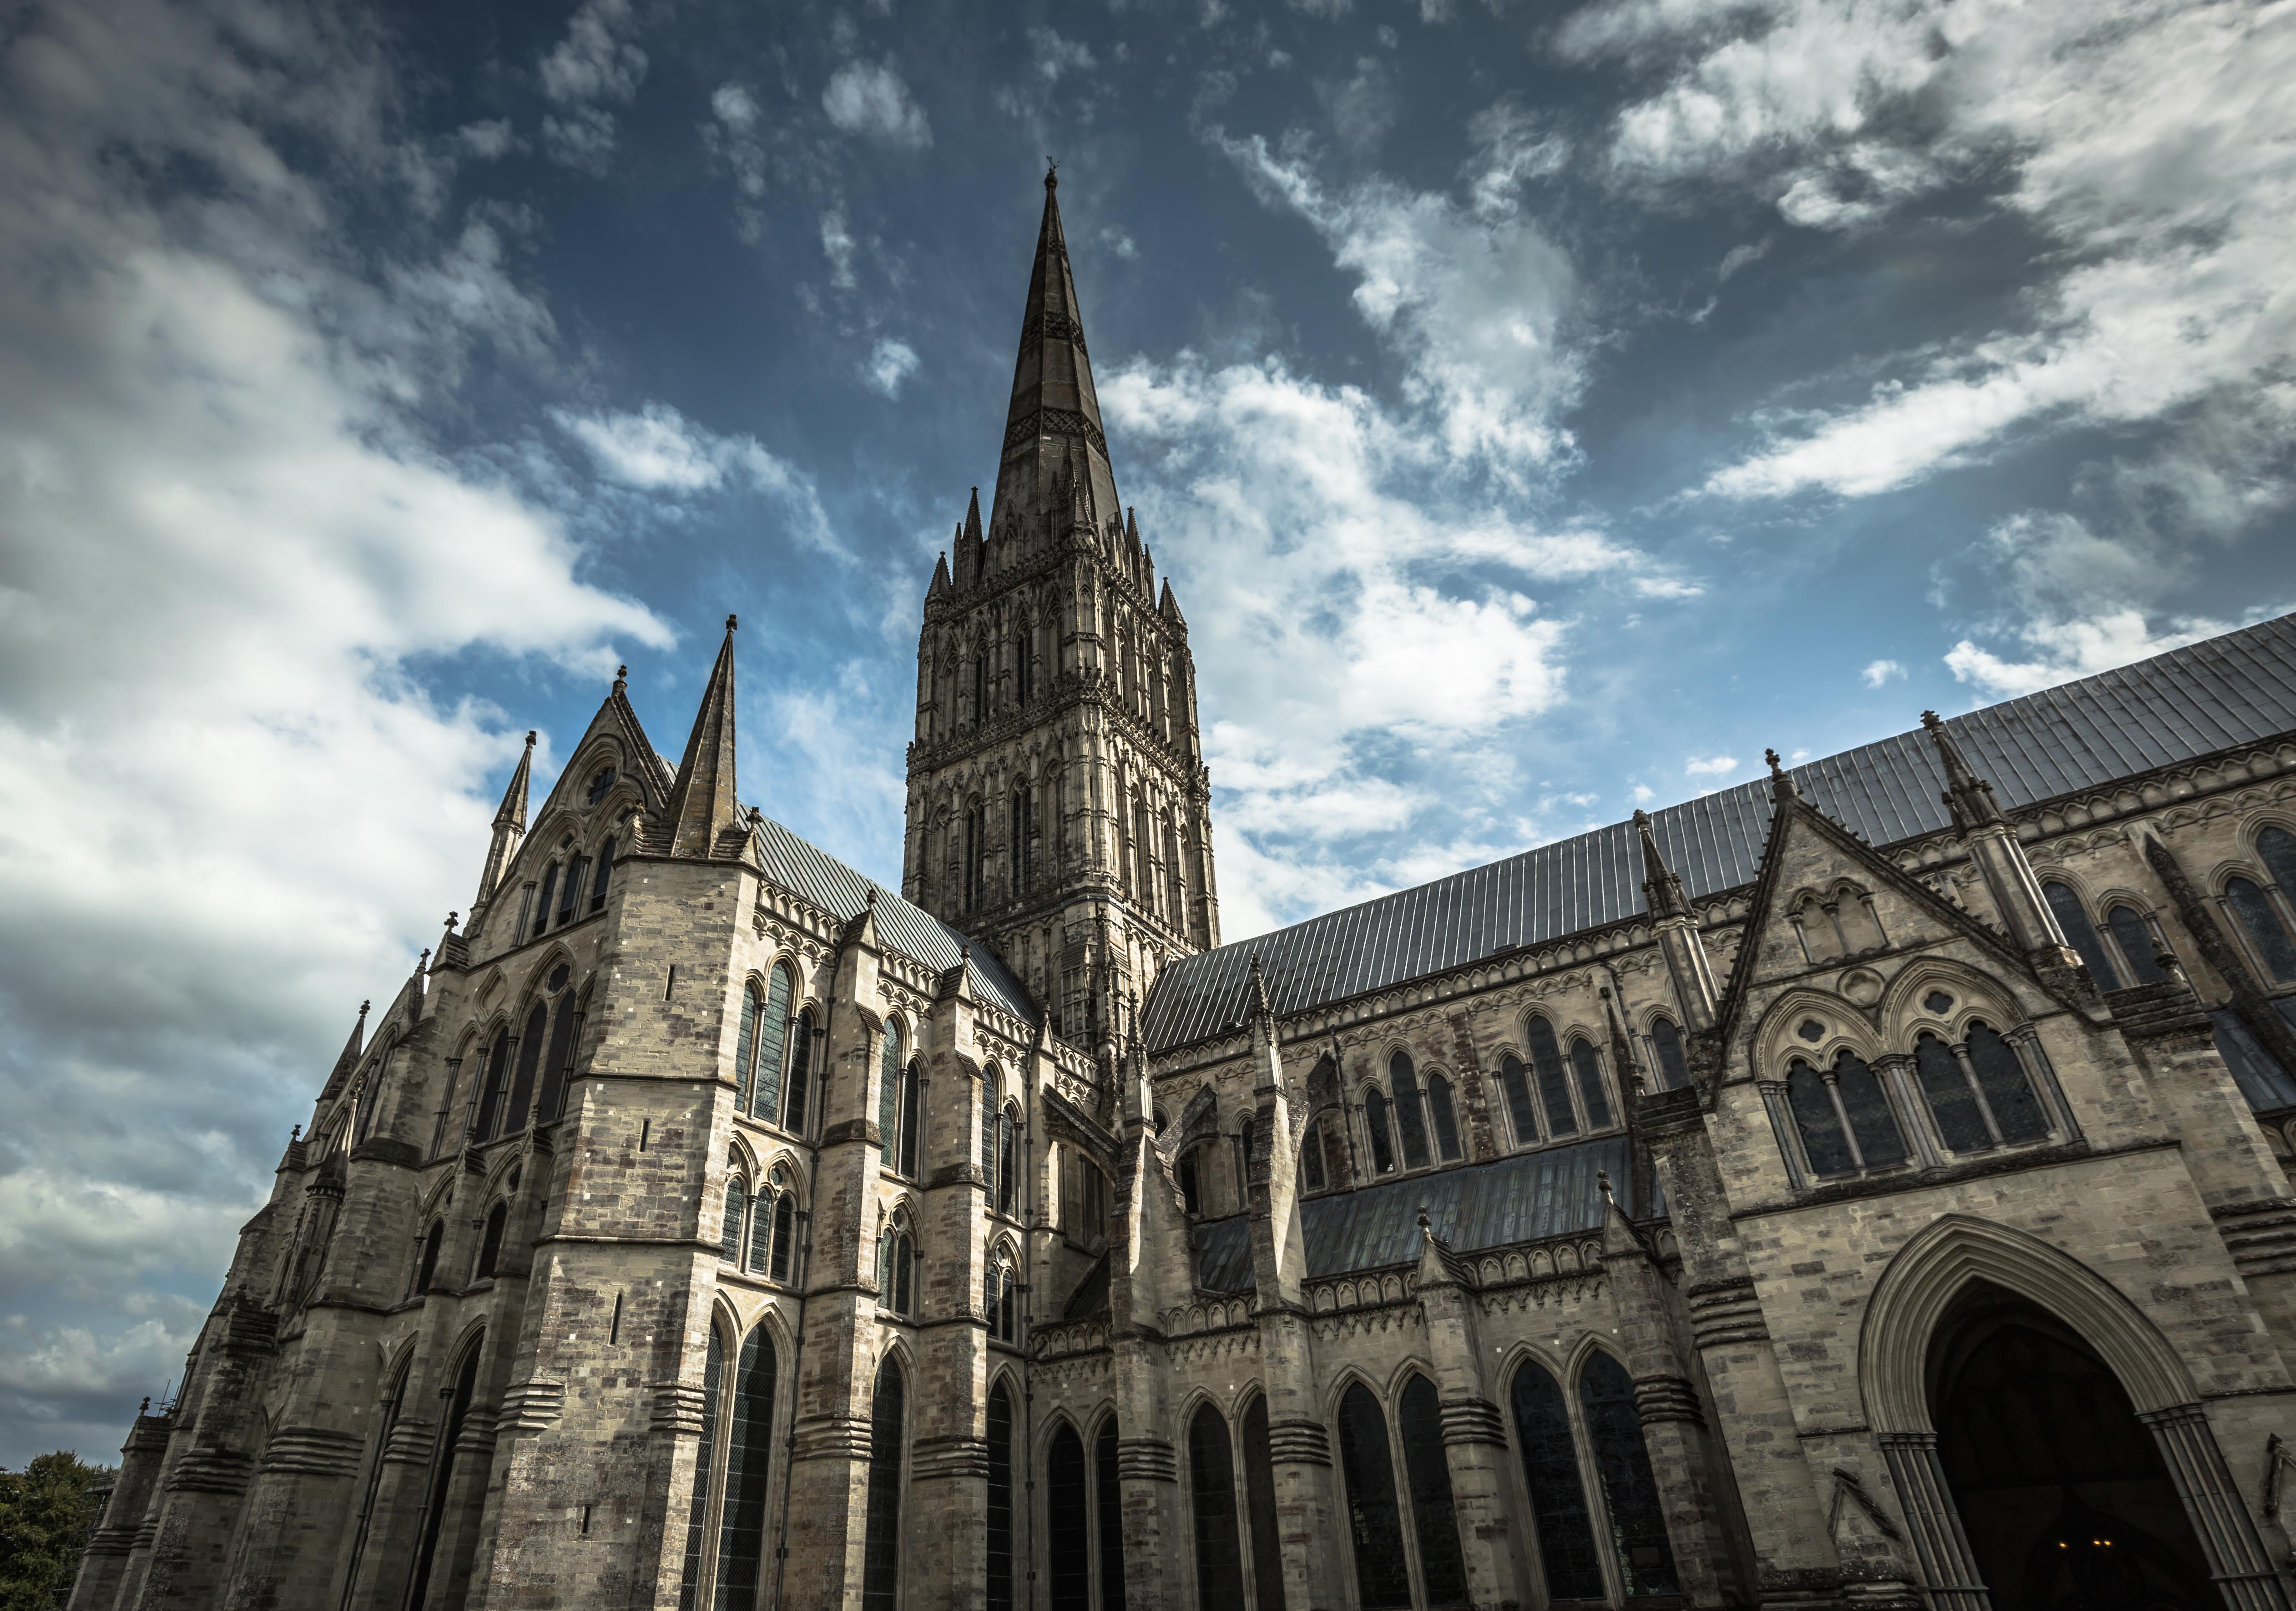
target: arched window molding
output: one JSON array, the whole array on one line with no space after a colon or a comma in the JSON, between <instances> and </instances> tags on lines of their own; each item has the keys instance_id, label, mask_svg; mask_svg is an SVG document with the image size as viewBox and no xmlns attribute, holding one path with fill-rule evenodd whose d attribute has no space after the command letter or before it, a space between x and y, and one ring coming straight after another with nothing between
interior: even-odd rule
<instances>
[{"instance_id":1,"label":"arched window molding","mask_svg":"<svg viewBox=\"0 0 2296 1611\"><path fill-rule=\"evenodd\" d=\"M1263 1394L1251 1394L1239 1419L1239 1452L1242 1465L1256 1611L1284 1611L1285 1604L1279 1517L1277 1513L1267 1403Z\"/></svg>"},{"instance_id":2,"label":"arched window molding","mask_svg":"<svg viewBox=\"0 0 2296 1611\"><path fill-rule=\"evenodd\" d=\"M2043 883L2043 895L2067 940L2086 964L2099 991L2120 989L2126 978L2113 963L2079 894L2069 884L2058 879Z\"/></svg>"},{"instance_id":3,"label":"arched window molding","mask_svg":"<svg viewBox=\"0 0 2296 1611\"><path fill-rule=\"evenodd\" d=\"M740 1267L750 1217L750 1191L748 1182L737 1165L729 1168L726 1187L720 1250L721 1258Z\"/></svg>"},{"instance_id":4,"label":"arched window molding","mask_svg":"<svg viewBox=\"0 0 2296 1611\"><path fill-rule=\"evenodd\" d=\"M2123 982L2144 985L2161 982L2168 977L2158 958L2169 949L2157 922L2136 903L2124 898L2112 901L2105 914L2105 927L2120 958L2120 977Z\"/></svg>"},{"instance_id":5,"label":"arched window molding","mask_svg":"<svg viewBox=\"0 0 2296 1611\"><path fill-rule=\"evenodd\" d=\"M1502 1058L1499 1082L1514 1146L1519 1149L1535 1146L1540 1138L1531 1091L1529 1070L1521 1059L1510 1052Z\"/></svg>"},{"instance_id":6,"label":"arched window molding","mask_svg":"<svg viewBox=\"0 0 2296 1611\"><path fill-rule=\"evenodd\" d=\"M1008 1245L1001 1244L991 1249L984 1276L984 1314L992 1339L1014 1346L1020 1345L1020 1280L1017 1264Z\"/></svg>"},{"instance_id":7,"label":"arched window molding","mask_svg":"<svg viewBox=\"0 0 2296 1611\"><path fill-rule=\"evenodd\" d=\"M812 1067L816 1030L813 1011L809 1006L800 1010L790 1032L789 1070L783 1093L783 1128L801 1138L808 1135L812 1106Z\"/></svg>"},{"instance_id":8,"label":"arched window molding","mask_svg":"<svg viewBox=\"0 0 2296 1611\"><path fill-rule=\"evenodd\" d=\"M1580 1401L1595 1469L1603 1491L1616 1567L1623 1591L1629 1599L1676 1594L1679 1590L1662 1508L1628 1372L1613 1356L1599 1349L1588 1353L1580 1369Z\"/></svg>"},{"instance_id":9,"label":"arched window molding","mask_svg":"<svg viewBox=\"0 0 2296 1611\"><path fill-rule=\"evenodd\" d=\"M1907 1160L1904 1127L1872 1067L1845 1047L1823 1071L1800 1057L1790 1062L1784 1092L1800 1149L1800 1162L1811 1176L1822 1179L1898 1166Z\"/></svg>"},{"instance_id":10,"label":"arched window molding","mask_svg":"<svg viewBox=\"0 0 2296 1611\"><path fill-rule=\"evenodd\" d=\"M1402 1449L1424 1603L1431 1607L1465 1605L1469 1598L1454 1495L1444 1447L1438 1391L1427 1377L1415 1372L1409 1377L1397 1398L1397 1427Z\"/></svg>"},{"instance_id":11,"label":"arched window molding","mask_svg":"<svg viewBox=\"0 0 2296 1611\"><path fill-rule=\"evenodd\" d=\"M1587 1127L1593 1131L1605 1130L1612 1126L1614 1108L1610 1098L1600 1056L1592 1043L1583 1035L1573 1037L1570 1049L1570 1059L1575 1076L1576 1088Z\"/></svg>"},{"instance_id":12,"label":"arched window molding","mask_svg":"<svg viewBox=\"0 0 2296 1611\"><path fill-rule=\"evenodd\" d=\"M617 837L610 834L603 841L597 855L595 877L592 886L588 912L594 913L603 911L608 898L617 851Z\"/></svg>"},{"instance_id":13,"label":"arched window molding","mask_svg":"<svg viewBox=\"0 0 2296 1611\"><path fill-rule=\"evenodd\" d=\"M2296 979L2296 941L2263 887L2251 878L2238 872L2224 879L2221 901L2236 920L2253 961L2267 980L2282 985Z\"/></svg>"},{"instance_id":14,"label":"arched window molding","mask_svg":"<svg viewBox=\"0 0 2296 1611\"><path fill-rule=\"evenodd\" d=\"M1659 1074L1660 1089L1679 1089L1688 1086L1689 1075L1685 1046L1679 1028L1670 1018L1660 1014L1651 1020L1649 1036Z\"/></svg>"},{"instance_id":15,"label":"arched window molding","mask_svg":"<svg viewBox=\"0 0 2296 1611\"><path fill-rule=\"evenodd\" d=\"M782 1125L783 1084L789 1060L790 1021L795 986L794 976L787 961L777 961L771 969L760 1010L756 1043L753 1097L748 1107L751 1116L768 1124Z\"/></svg>"},{"instance_id":16,"label":"arched window molding","mask_svg":"<svg viewBox=\"0 0 2296 1611\"><path fill-rule=\"evenodd\" d=\"M916 1246L906 1210L897 1210L880 1240L878 1272L881 1306L892 1313L907 1318L914 1317L918 1286Z\"/></svg>"},{"instance_id":17,"label":"arched window molding","mask_svg":"<svg viewBox=\"0 0 2296 1611\"><path fill-rule=\"evenodd\" d=\"M1452 1085L1445 1074L1431 1071L1426 1077L1425 1092L1432 1139L1439 1162L1458 1162L1464 1157Z\"/></svg>"},{"instance_id":18,"label":"arched window molding","mask_svg":"<svg viewBox=\"0 0 2296 1611\"><path fill-rule=\"evenodd\" d=\"M1552 1141L1578 1135L1580 1127L1560 1044L1551 1023L1545 1016L1534 1014L1525 1022L1524 1035L1530 1056L1530 1066L1545 1133Z\"/></svg>"}]
</instances>

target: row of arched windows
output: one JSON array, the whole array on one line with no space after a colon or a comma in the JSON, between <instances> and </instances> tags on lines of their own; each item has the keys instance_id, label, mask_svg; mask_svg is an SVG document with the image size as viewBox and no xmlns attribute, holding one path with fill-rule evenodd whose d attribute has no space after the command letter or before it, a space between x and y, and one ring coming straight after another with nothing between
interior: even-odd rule
<instances>
[{"instance_id":1,"label":"row of arched windows","mask_svg":"<svg viewBox=\"0 0 2296 1611\"><path fill-rule=\"evenodd\" d=\"M1783 1092L1800 1157L1788 1159L1818 1180L1900 1166L1933 1144L1941 1160L2048 1140L2060 1122L2045 1093L2051 1086L2027 1035L2006 1036L1982 1020L1972 1020L1960 1041L1951 1043L1928 1029L1916 1035L1913 1052L1883 1059L1879 1071L1852 1050L1842 1049L1823 1065L1808 1057L1793 1057L1788 1063ZM1942 1014L1954 1005L1949 994L1932 990L1931 1009ZM1824 1039L1824 1026L1811 1018L1801 1028L1807 1039Z\"/></svg>"},{"instance_id":2,"label":"row of arched windows","mask_svg":"<svg viewBox=\"0 0 2296 1611\"><path fill-rule=\"evenodd\" d=\"M577 851L566 859L550 861L537 886L529 886L531 899L521 913L513 945L521 945L555 928L562 928L582 917L603 911L609 895L618 849L618 838L610 833L600 845L594 856ZM603 774L610 788L614 773L610 767ZM604 789L594 788L594 793L602 797Z\"/></svg>"},{"instance_id":3,"label":"row of arched windows","mask_svg":"<svg viewBox=\"0 0 2296 1611\"><path fill-rule=\"evenodd\" d=\"M2296 983L2296 834L2275 823L2259 830L2253 842L2262 881L2239 870L2222 877L2218 895L2253 963L2269 985ZM2053 879L2043 884L2044 894L2067 939L2082 959L2101 991L2158 982L2165 976L2157 958L2174 953L2158 920L2131 897L2111 898L2097 924L2079 895L2068 883Z\"/></svg>"},{"instance_id":4,"label":"row of arched windows","mask_svg":"<svg viewBox=\"0 0 2296 1611\"><path fill-rule=\"evenodd\" d=\"M753 981L746 989L735 1055L735 1078L740 1110L762 1122L803 1136L808 1117L815 1024L810 1009L791 1010L797 996L796 977L787 961L775 963L762 993Z\"/></svg>"},{"instance_id":5,"label":"row of arched windows","mask_svg":"<svg viewBox=\"0 0 2296 1611\"><path fill-rule=\"evenodd\" d=\"M902 1030L897 1022L886 1025L882 1042L878 1116L883 1167L904 1179L915 1179L919 1166L922 1135L922 1074L914 1062L905 1060Z\"/></svg>"},{"instance_id":6,"label":"row of arched windows","mask_svg":"<svg viewBox=\"0 0 2296 1611\"><path fill-rule=\"evenodd\" d=\"M479 1144L524 1130L529 1123L549 1124L562 1116L567 1084L578 1046L585 1002L572 993L559 994L554 1019L548 999L537 1000L529 1010L521 1032L514 1037L505 1023L482 1054L474 1078L478 1098L471 1125L471 1139ZM570 969L563 965L553 971L545 989L562 993Z\"/></svg>"},{"instance_id":7,"label":"row of arched windows","mask_svg":"<svg viewBox=\"0 0 2296 1611\"><path fill-rule=\"evenodd\" d=\"M798 1277L800 1209L789 1171L775 1164L763 1186L752 1190L736 1157L729 1171L720 1246L720 1256L737 1269L782 1283L792 1283Z\"/></svg>"}]
</instances>

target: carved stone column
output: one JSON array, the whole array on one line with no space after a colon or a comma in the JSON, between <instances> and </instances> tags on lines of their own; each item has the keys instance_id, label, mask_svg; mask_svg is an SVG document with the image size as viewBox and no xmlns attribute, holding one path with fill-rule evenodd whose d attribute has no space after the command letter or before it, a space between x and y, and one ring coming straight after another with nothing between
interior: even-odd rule
<instances>
[{"instance_id":1,"label":"carved stone column","mask_svg":"<svg viewBox=\"0 0 2296 1611\"><path fill-rule=\"evenodd\" d=\"M1882 1434L1880 1443L1909 1527L1919 1565L1927 1582L1932 1611L1991 1611L1989 1593L1982 1581L1944 1476L1935 1432Z\"/></svg>"},{"instance_id":2,"label":"carved stone column","mask_svg":"<svg viewBox=\"0 0 2296 1611\"><path fill-rule=\"evenodd\" d=\"M2251 1517L2235 1486L2210 1426L2205 1406L2196 1402L2140 1413L2139 1418L2152 1431L2228 1611L2289 1611L2290 1600L2284 1583L2267 1558Z\"/></svg>"}]
</instances>

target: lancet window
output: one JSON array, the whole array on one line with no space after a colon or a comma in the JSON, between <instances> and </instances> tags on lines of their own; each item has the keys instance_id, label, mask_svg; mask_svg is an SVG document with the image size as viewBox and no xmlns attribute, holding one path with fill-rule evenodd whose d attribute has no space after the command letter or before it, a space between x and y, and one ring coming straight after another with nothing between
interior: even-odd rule
<instances>
[{"instance_id":1,"label":"lancet window","mask_svg":"<svg viewBox=\"0 0 2296 1611\"><path fill-rule=\"evenodd\" d=\"M750 1221L750 1194L748 1182L739 1171L739 1162L737 1158L729 1171L726 1188L720 1251L721 1258L740 1266Z\"/></svg>"},{"instance_id":2,"label":"lancet window","mask_svg":"<svg viewBox=\"0 0 2296 1611\"><path fill-rule=\"evenodd\" d=\"M914 1317L917 1293L918 1273L914 1239L906 1213L898 1211L881 1238L878 1260L880 1304L899 1316Z\"/></svg>"},{"instance_id":3,"label":"lancet window","mask_svg":"<svg viewBox=\"0 0 2296 1611\"><path fill-rule=\"evenodd\" d=\"M1677 1026L1669 1018L1660 1016L1651 1020L1650 1038L1660 1073L1661 1089L1678 1089L1688 1086L1689 1077L1683 1040Z\"/></svg>"},{"instance_id":4,"label":"lancet window","mask_svg":"<svg viewBox=\"0 0 2296 1611\"><path fill-rule=\"evenodd\" d=\"M472 1271L472 1280L490 1279L495 1275L506 1230L509 1208L507 1202L497 1201L486 1217Z\"/></svg>"},{"instance_id":5,"label":"lancet window","mask_svg":"<svg viewBox=\"0 0 2296 1611\"><path fill-rule=\"evenodd\" d=\"M1226 1420L1215 1406L1206 1402L1192 1416L1187 1431L1190 1493L1199 1611L1244 1611L1244 1597L1231 1440Z\"/></svg>"},{"instance_id":6,"label":"lancet window","mask_svg":"<svg viewBox=\"0 0 2296 1611\"><path fill-rule=\"evenodd\" d=\"M603 910L607 899L615 863L617 842L615 836L610 835L602 843L597 858L595 877L592 887L588 911L594 913Z\"/></svg>"},{"instance_id":7,"label":"lancet window","mask_svg":"<svg viewBox=\"0 0 2296 1611\"><path fill-rule=\"evenodd\" d=\"M1349 1386L1339 1405L1339 1437L1360 1606L1366 1611L1398 1611L1412 1605L1412 1593L1389 1438L1383 1415L1370 1391L1359 1383Z\"/></svg>"},{"instance_id":8,"label":"lancet window","mask_svg":"<svg viewBox=\"0 0 2296 1611\"><path fill-rule=\"evenodd\" d=\"M1898 1165L1906 1160L1907 1149L1897 1116L1870 1066L1846 1049L1822 1072L1802 1059L1794 1059L1787 1070L1786 1096L1811 1173L1823 1177Z\"/></svg>"},{"instance_id":9,"label":"lancet window","mask_svg":"<svg viewBox=\"0 0 2296 1611\"><path fill-rule=\"evenodd\" d=\"M1394 1171L1395 1155L1389 1125L1389 1103L1384 1094L1374 1085L1365 1089L1363 1100L1365 1130L1374 1171L1382 1175Z\"/></svg>"},{"instance_id":10,"label":"lancet window","mask_svg":"<svg viewBox=\"0 0 2296 1611\"><path fill-rule=\"evenodd\" d=\"M1566 1400L1555 1377L1536 1361L1526 1361L1514 1371L1510 1395L1517 1438L1549 1600L1599 1599L1606 1596L1602 1563L1580 1473L1581 1466Z\"/></svg>"},{"instance_id":11,"label":"lancet window","mask_svg":"<svg viewBox=\"0 0 2296 1611\"><path fill-rule=\"evenodd\" d=\"M1010 1345L1019 1343L1019 1275L1010 1250L1001 1245L991 1252L984 1280L984 1313L992 1338Z\"/></svg>"},{"instance_id":12,"label":"lancet window","mask_svg":"<svg viewBox=\"0 0 2296 1611\"><path fill-rule=\"evenodd\" d=\"M1063 1421L1056 1427L1047 1447L1046 1472L1049 1611L1091 1611L1090 1493L1083 1442L1072 1427Z\"/></svg>"},{"instance_id":13,"label":"lancet window","mask_svg":"<svg viewBox=\"0 0 2296 1611\"><path fill-rule=\"evenodd\" d=\"M2248 877L2236 875L2226 879L2223 890L2224 904L2234 914L2267 977L2276 984L2296 979L2296 940L2292 940L2287 926L2263 887Z\"/></svg>"},{"instance_id":14,"label":"lancet window","mask_svg":"<svg viewBox=\"0 0 2296 1611\"><path fill-rule=\"evenodd\" d=\"M730 1381L726 1378L728 1348L723 1329L713 1322L705 1364L703 1427L699 1445L680 1591L680 1611L747 1611L757 1597L762 1574L778 1364L776 1348L763 1325L753 1329L734 1354Z\"/></svg>"},{"instance_id":15,"label":"lancet window","mask_svg":"<svg viewBox=\"0 0 2296 1611\"><path fill-rule=\"evenodd\" d=\"M2108 910L2105 920L2107 929L2122 959L2121 979L2137 985L2158 983L2167 977L2158 958L2166 948L2151 922L2138 908L2126 902L2118 902Z\"/></svg>"},{"instance_id":16,"label":"lancet window","mask_svg":"<svg viewBox=\"0 0 2296 1611\"><path fill-rule=\"evenodd\" d=\"M986 1611L1013 1611L1014 1600L1013 1496L1013 1413L1012 1396L1004 1379L992 1386L986 1408L987 1483L985 1528L987 1550Z\"/></svg>"},{"instance_id":17,"label":"lancet window","mask_svg":"<svg viewBox=\"0 0 2296 1611\"><path fill-rule=\"evenodd\" d=\"M791 1012L795 994L795 977L787 961L775 963L763 993L753 983L746 988L744 1017L737 1040L735 1076L743 1109L765 1123L791 1128L783 1111L789 1079L793 1068L801 1081L808 1025L801 1017L793 1025ZM801 1124L803 1097L790 1104L797 1108Z\"/></svg>"},{"instance_id":18,"label":"lancet window","mask_svg":"<svg viewBox=\"0 0 2296 1611\"><path fill-rule=\"evenodd\" d=\"M2120 989L2124 980L2110 958L2100 936L2078 893L2063 882L2052 880L2043 884L2043 895L2066 939L2084 962L2099 991Z\"/></svg>"},{"instance_id":19,"label":"lancet window","mask_svg":"<svg viewBox=\"0 0 2296 1611\"><path fill-rule=\"evenodd\" d=\"M864 1611L892 1611L898 1600L900 1572L900 1541L906 1410L906 1378L898 1358L887 1358L880 1368L872 1402L871 1448L868 1468L862 1600Z\"/></svg>"}]
</instances>

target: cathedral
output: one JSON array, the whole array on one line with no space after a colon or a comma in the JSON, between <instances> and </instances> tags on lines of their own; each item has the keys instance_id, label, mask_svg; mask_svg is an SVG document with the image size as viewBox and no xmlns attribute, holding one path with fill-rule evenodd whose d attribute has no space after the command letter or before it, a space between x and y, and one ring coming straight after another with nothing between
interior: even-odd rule
<instances>
[{"instance_id":1,"label":"cathedral","mask_svg":"<svg viewBox=\"0 0 2296 1611\"><path fill-rule=\"evenodd\" d=\"M898 890L829 858L740 797L733 619L676 762L657 750L619 679L544 798L529 798L533 735L496 817L470 908L343 1047L240 1243L175 1399L137 1415L70 1605L271 1611L1499 1611L1755 1607L1806 1611L2289 1611L2296 1443L2296 616L1899 735L1223 947L1187 619L1116 486L1051 176L992 498L968 507L925 593Z\"/></svg>"}]
</instances>

